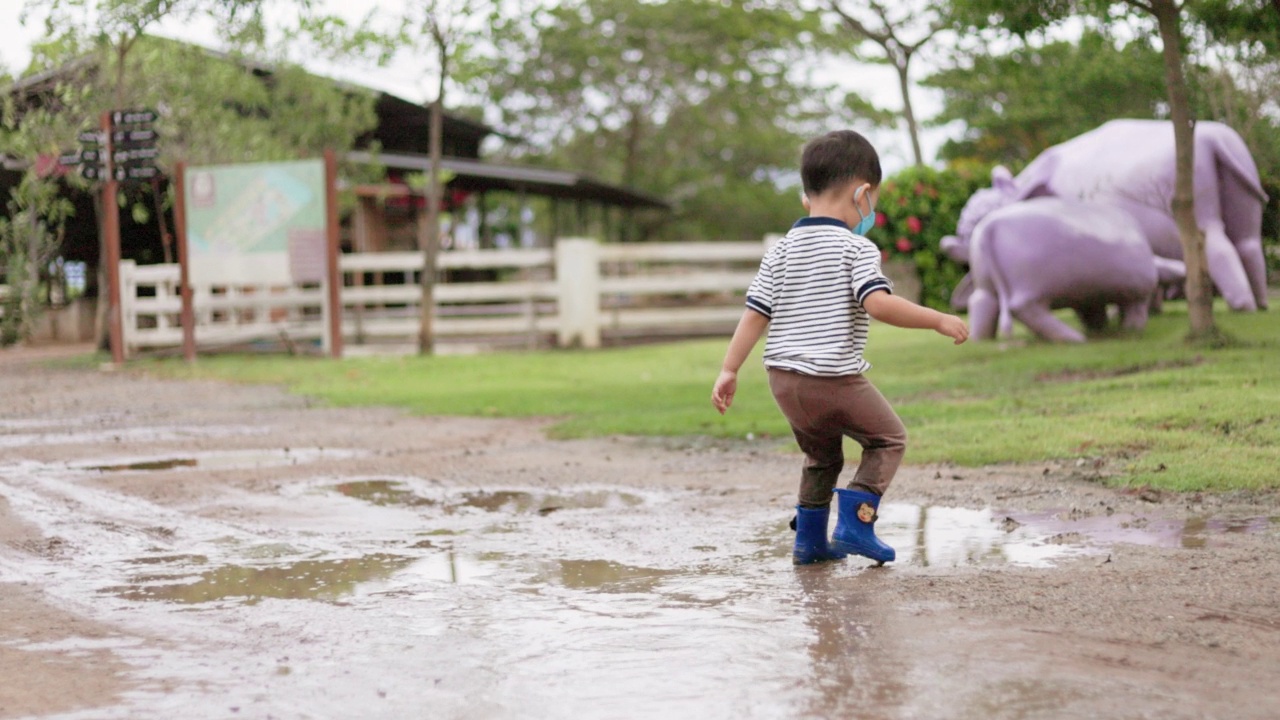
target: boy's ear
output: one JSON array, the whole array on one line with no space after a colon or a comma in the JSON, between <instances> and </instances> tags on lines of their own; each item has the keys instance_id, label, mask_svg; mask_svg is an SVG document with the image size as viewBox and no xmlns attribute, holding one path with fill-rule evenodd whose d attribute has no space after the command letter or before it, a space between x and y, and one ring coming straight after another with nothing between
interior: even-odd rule
<instances>
[{"instance_id":1,"label":"boy's ear","mask_svg":"<svg viewBox=\"0 0 1280 720\"><path fill-rule=\"evenodd\" d=\"M806 212L810 211L810 202L807 194L803 193L801 195L802 206Z\"/></svg>"}]
</instances>

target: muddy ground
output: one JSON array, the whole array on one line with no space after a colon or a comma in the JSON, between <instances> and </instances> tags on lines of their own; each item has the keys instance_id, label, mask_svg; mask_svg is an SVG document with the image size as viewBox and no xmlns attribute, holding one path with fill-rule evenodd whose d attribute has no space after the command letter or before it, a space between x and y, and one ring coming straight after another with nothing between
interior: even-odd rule
<instances>
[{"instance_id":1,"label":"muddy ground","mask_svg":"<svg viewBox=\"0 0 1280 720\"><path fill-rule=\"evenodd\" d=\"M632 439L548 441L545 422L413 417L390 409L326 409L271 388L160 381L126 373L49 368L41 352L0 351L0 718L888 718L1275 718L1280 714L1280 497L1275 494L1194 495L1112 490L1095 481L1108 466L1090 462L976 469L905 467L882 508L881 534L898 549L899 561L881 569L860 558L798 569L789 564L789 520L799 460L775 442Z\"/></svg>"}]
</instances>

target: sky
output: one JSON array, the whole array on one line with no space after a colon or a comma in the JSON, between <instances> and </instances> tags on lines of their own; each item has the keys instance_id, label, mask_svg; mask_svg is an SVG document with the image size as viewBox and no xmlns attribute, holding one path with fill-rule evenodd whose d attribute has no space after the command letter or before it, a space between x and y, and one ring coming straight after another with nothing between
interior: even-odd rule
<instances>
[{"instance_id":1,"label":"sky","mask_svg":"<svg viewBox=\"0 0 1280 720\"><path fill-rule=\"evenodd\" d=\"M377 67L374 63L347 60L340 64L308 57L301 62L309 71L384 91L412 101L425 102L431 97L429 71L401 57L387 67ZM30 61L32 44L44 33L40 17L33 17L25 27L19 21L25 0L0 0L0 66L12 74L19 74ZM887 66L851 63L827 70L835 82L850 83L850 89L857 90L878 106L896 108L902 105L896 73ZM905 130L879 129L866 132L881 154L883 169L888 176L912 163L910 143ZM157 26L152 33L172 38L205 44L214 33L210 24L167 22ZM959 134L959 127L926 128L922 134L923 151L927 160L933 159L944 141ZM917 87L911 92L917 116L928 119L942 108L938 91ZM392 8L400 6L403 0L371 0L359 4L334 0L322 0L328 7L349 10L356 6L362 11L375 7ZM919 77L919 69L912 69Z\"/></svg>"}]
</instances>

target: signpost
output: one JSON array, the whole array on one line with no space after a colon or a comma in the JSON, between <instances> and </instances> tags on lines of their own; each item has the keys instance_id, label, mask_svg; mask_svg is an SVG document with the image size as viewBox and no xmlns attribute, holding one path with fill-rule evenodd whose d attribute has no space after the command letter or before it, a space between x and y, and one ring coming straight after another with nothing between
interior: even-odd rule
<instances>
[{"instance_id":1,"label":"signpost","mask_svg":"<svg viewBox=\"0 0 1280 720\"><path fill-rule=\"evenodd\" d=\"M160 154L155 145L159 135L150 125L158 119L156 111L148 109L127 109L102 112L99 129L80 132L76 137L82 147L79 153L61 156L58 163L69 167L78 166L81 177L93 181L101 181L101 205L104 213L102 230L108 281L108 315L110 344L113 362L120 365L124 359L123 334L119 269L121 250L118 203L117 199L119 183L149 180L159 176L160 172L153 162Z\"/></svg>"}]
</instances>

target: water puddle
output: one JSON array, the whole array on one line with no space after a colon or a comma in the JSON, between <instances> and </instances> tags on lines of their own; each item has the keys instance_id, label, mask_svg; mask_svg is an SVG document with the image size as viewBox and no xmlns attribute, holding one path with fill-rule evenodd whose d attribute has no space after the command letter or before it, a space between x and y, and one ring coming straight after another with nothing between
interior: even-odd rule
<instances>
[{"instance_id":1,"label":"water puddle","mask_svg":"<svg viewBox=\"0 0 1280 720\"><path fill-rule=\"evenodd\" d=\"M191 576L157 575L141 575L130 578L128 585L106 588L99 591L132 601L160 601L185 604L205 603L226 600L236 600L250 606L267 598L321 600L334 600L352 592L358 584L386 578L413 562L413 558L386 554L376 554L352 559L306 560L286 565L265 567L230 565L201 573L195 582L183 582Z\"/></svg>"},{"instance_id":2,"label":"water puddle","mask_svg":"<svg viewBox=\"0 0 1280 720\"><path fill-rule=\"evenodd\" d=\"M1072 517L1070 513L1024 513L888 503L881 507L877 533L898 552L897 564L912 564L926 567L1001 564L1045 567L1060 559L1104 552L1113 545L1125 543L1150 546L1195 548L1208 546L1224 534L1265 532L1280 525L1280 518L1211 519L1202 517L1183 520L1121 514Z\"/></svg>"},{"instance_id":3,"label":"water puddle","mask_svg":"<svg viewBox=\"0 0 1280 720\"><path fill-rule=\"evenodd\" d=\"M101 461L82 461L69 465L72 469L102 472L152 472L188 468L205 470L250 469L306 464L328 459L346 459L363 455L360 451L341 449L311 448L285 448L276 450L240 450L209 452L178 456L162 456Z\"/></svg>"},{"instance_id":4,"label":"water puddle","mask_svg":"<svg viewBox=\"0 0 1280 720\"><path fill-rule=\"evenodd\" d=\"M679 574L679 571L644 567L637 567L604 560L562 560L543 564L531 581L536 584L554 584L570 589L614 593L652 593L666 578Z\"/></svg>"},{"instance_id":5,"label":"water puddle","mask_svg":"<svg viewBox=\"0 0 1280 720\"><path fill-rule=\"evenodd\" d=\"M340 494L379 506L433 506L437 504L435 500L424 497L414 492L403 482L390 480L365 480L340 483L332 487Z\"/></svg>"},{"instance_id":6,"label":"water puddle","mask_svg":"<svg viewBox=\"0 0 1280 720\"><path fill-rule=\"evenodd\" d=\"M614 510L637 507L645 504L648 500L641 495L608 488L595 488L567 492L505 489L457 492L431 489L430 496L415 490L405 481L390 479L370 479L344 482L329 487L337 493L379 506L421 507L426 506L441 507L447 514L469 509L501 514L526 514L535 513L544 516L565 509L595 509Z\"/></svg>"}]
</instances>

